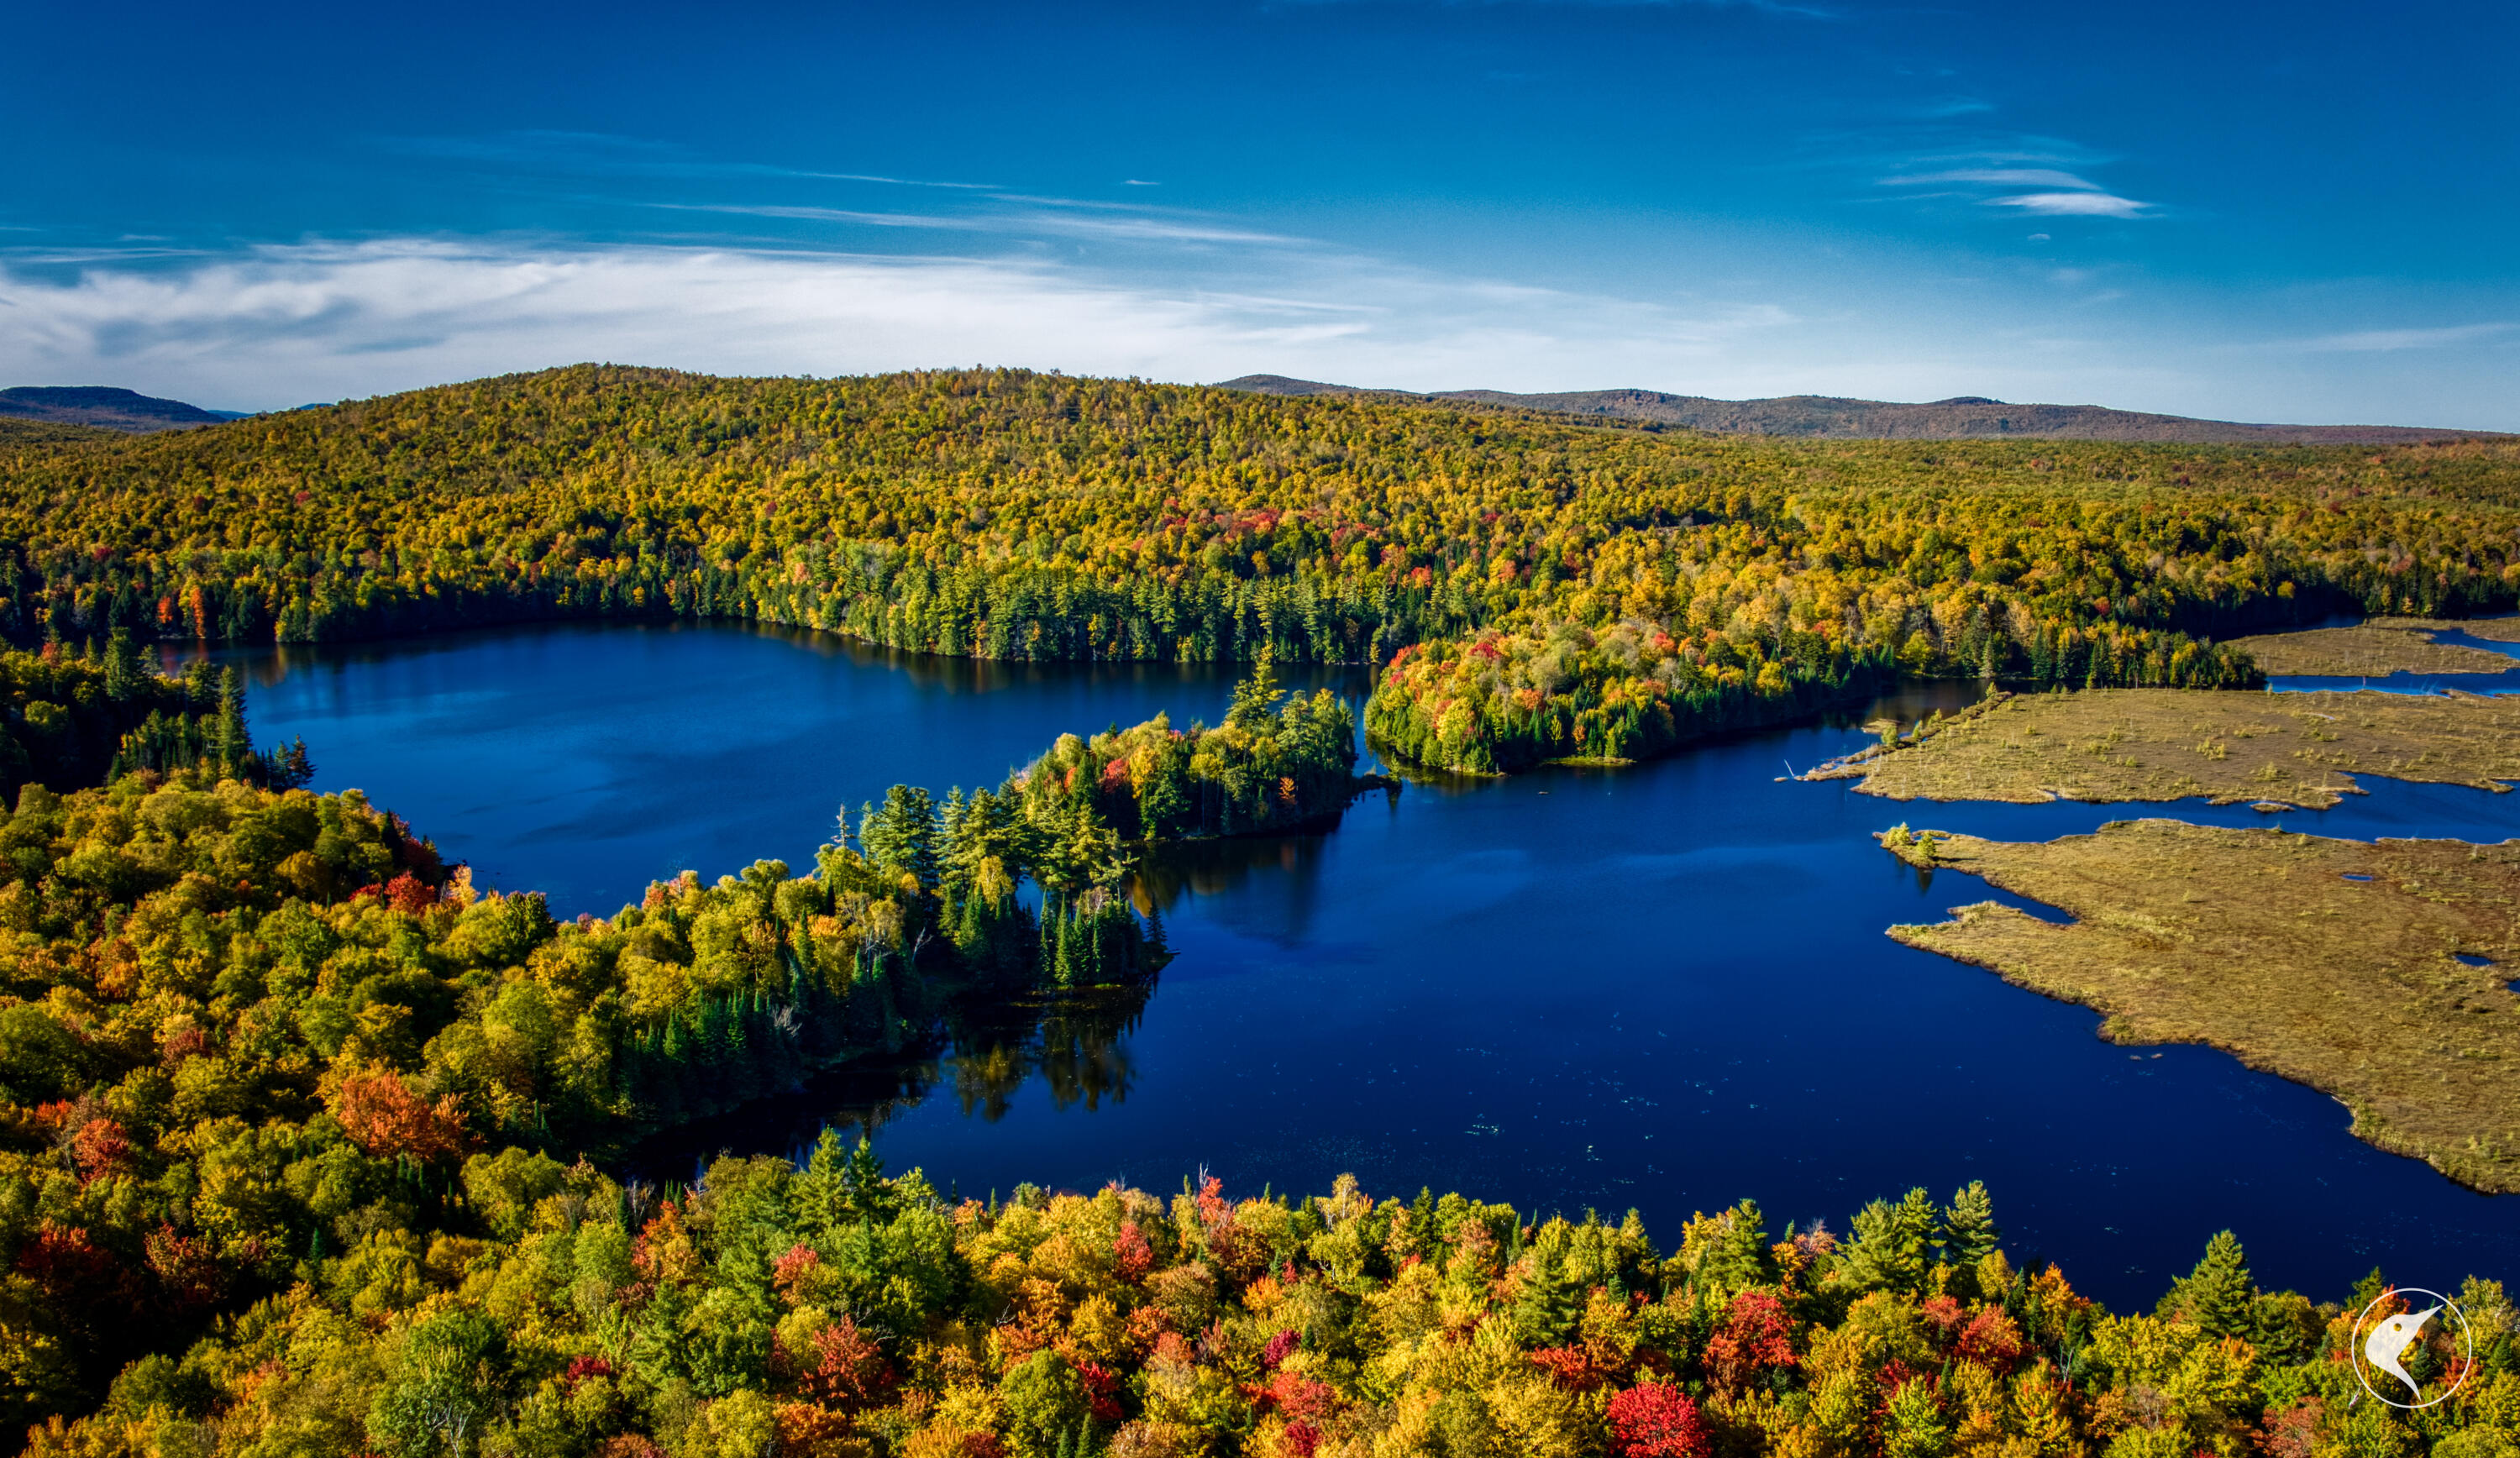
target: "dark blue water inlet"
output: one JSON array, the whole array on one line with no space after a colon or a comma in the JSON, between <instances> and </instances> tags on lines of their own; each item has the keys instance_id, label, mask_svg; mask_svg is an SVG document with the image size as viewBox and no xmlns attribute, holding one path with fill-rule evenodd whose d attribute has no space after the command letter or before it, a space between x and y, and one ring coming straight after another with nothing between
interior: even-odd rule
<instances>
[{"instance_id":1,"label":"dark blue water inlet","mask_svg":"<svg viewBox=\"0 0 2520 1458\"><path fill-rule=\"evenodd\" d=\"M2224 824L2269 823L2247 808L1901 804L1778 777L1861 742L1854 714L1835 723L1738 737L1619 772L1550 770L1508 780L1421 784L1363 802L1328 834L1193 847L1147 868L1179 954L1136 1024L1114 1041L1013 1050L1014 1083L971 1058L856 1069L659 1145L654 1168L678 1177L718 1147L786 1153L826 1120L873 1124L884 1158L973 1194L1028 1182L1084 1189L1113 1178L1164 1189L1204 1165L1238 1191L1318 1189L1350 1171L1376 1196L1455 1187L1542 1212L1640 1208L1667 1244L1689 1214L1755 1196L1777 1225L1822 1215L1834 1229L1872 1196L1986 1180L2017 1259L2060 1259L2079 1286L2119 1305L2148 1303L2227 1225L2242 1235L2260 1280L2335 1299L2376 1262L2396 1279L2439 1288L2470 1272L2520 1277L2520 1202L2481 1197L2351 1138L2339 1104L2200 1047L2124 1049L2094 1038L2095 1015L1887 940L1881 930L2002 894L1954 871L1921 874L1880 853L1868 834L1893 822L2038 840L2146 813ZM693 627L531 629L343 649L249 652L258 737L306 736L322 787L362 786L500 885L546 888L562 912L608 911L687 864L713 876L768 855L805 865L834 812L893 783L990 783L1059 731L1222 713L1232 675L1209 670L990 665L886 655L813 637ZM2520 797L2370 779L2374 793L2281 820L2311 833L2504 839L2520 833ZM1967 693L1955 686L1883 707L1908 720Z\"/></svg>"}]
</instances>

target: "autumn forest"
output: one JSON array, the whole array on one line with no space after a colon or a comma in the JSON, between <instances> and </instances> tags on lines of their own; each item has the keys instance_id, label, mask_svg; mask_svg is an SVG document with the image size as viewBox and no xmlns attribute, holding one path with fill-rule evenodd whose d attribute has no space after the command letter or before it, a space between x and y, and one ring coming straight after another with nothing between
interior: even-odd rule
<instances>
[{"instance_id":1,"label":"autumn forest","mask_svg":"<svg viewBox=\"0 0 2520 1458\"><path fill-rule=\"evenodd\" d=\"M747 380L586 365L141 437L0 422L0 1433L42 1455L506 1454L896 1458L2045 1455L2520 1454L2520 1308L2482 1274L2459 1291L2473 1345L2410 1347L2411 1382L2448 1399L2411 1413L2367 1398L2352 1354L2357 1319L2409 1306L2380 1275L2311 1294L2262 1288L2228 1232L2147 1308L2113 1312L2005 1250L1997 1187L1878 1192L1830 1223L1778 1226L1749 1199L1651 1234L1632 1212L1540 1213L1433 1190L1234 1191L1185 1170L1181 1189L967 1191L832 1133L800 1158L724 1156L685 1183L646 1179L623 1157L640 1138L736 1110L822 1071L1014 1023L1106 1040L1154 994L1175 951L1135 873L1158 846L1326 828L1395 770L1474 776L1642 760L1721 732L1793 722L1920 679L2035 689L2258 687L2267 677L2234 638L2345 616L2475 617L2520 604L2520 450L2495 443L2295 448L2008 441L1793 442L1370 396L1290 398L1012 371ZM531 888L492 887L356 789L314 789L324 744L254 744L244 680L199 656L218 645L331 642L547 619L781 623L914 653L1013 660L1225 663L1239 682L1218 722L1074 725L995 784L902 786L842 814L812 862L693 868L608 915L560 919ZM1282 690L1286 668L1370 668L1370 697Z\"/></svg>"}]
</instances>

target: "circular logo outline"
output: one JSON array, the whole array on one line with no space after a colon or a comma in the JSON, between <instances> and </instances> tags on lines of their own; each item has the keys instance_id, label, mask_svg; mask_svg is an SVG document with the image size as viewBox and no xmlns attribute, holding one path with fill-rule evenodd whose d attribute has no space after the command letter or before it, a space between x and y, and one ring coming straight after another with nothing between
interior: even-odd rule
<instances>
[{"instance_id":1,"label":"circular logo outline","mask_svg":"<svg viewBox=\"0 0 2520 1458\"><path fill-rule=\"evenodd\" d=\"M2358 1314L2349 1341L2349 1358L2359 1382L2372 1398L2392 1407L2409 1411L2423 1410L2444 1402L2462 1389L2474 1372L2473 1330L2459 1303L2443 1293L2424 1288L2393 1288L2376 1297ZM2432 1298L2440 1303L2440 1308L2457 1319L2465 1354L2459 1379L2435 1398L2419 1403L2403 1402L2382 1394L2367 1376L2364 1329L2374 1308L2393 1298L2402 1298L2411 1294Z\"/></svg>"}]
</instances>

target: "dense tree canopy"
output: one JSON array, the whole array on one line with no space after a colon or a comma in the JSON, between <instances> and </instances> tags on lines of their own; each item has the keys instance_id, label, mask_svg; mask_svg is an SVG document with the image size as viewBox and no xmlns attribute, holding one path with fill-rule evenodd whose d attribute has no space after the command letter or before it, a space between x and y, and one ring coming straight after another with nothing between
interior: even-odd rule
<instances>
[{"instance_id":1,"label":"dense tree canopy","mask_svg":"<svg viewBox=\"0 0 2520 1458\"><path fill-rule=\"evenodd\" d=\"M2358 1312L2404 1308L2373 1276L2347 1306L2259 1290L2228 1232L2151 1312L2113 1314L2076 1293L2059 1270L2019 1271L2002 1253L1985 1189L1973 1183L1940 1207L1921 1190L1858 1211L1843 1240L1821 1226L1773 1232L1750 1202L1688 1221L1674 1250L1657 1250L1639 1220L1539 1218L1456 1194L1375 1201L1345 1176L1326 1195L1228 1200L1214 1179L1166 1201L1134 1188L955 1201L828 1133L805 1159L721 1158L693 1189L665 1194L518 1148L471 1154L425 1221L377 1220L347 1249L295 1260L287 1285L195 1341L126 1366L94 1416L38 1427L29 1451L47 1456L195 1453L618 1454L1075 1458L1242 1453L1280 1458L1710 1458L1717 1454L1960 1454L2507 1453L2520 1435L2514 1310L2499 1285L2472 1278L2460 1293L2477 1344L2418 1342L2408 1374L2446 1402L2409 1415L2363 1396L2345 1349ZM59 1280L83 1249L49 1224L39 1278ZM162 1226L150 1259L182 1270L196 1242Z\"/></svg>"},{"instance_id":2,"label":"dense tree canopy","mask_svg":"<svg viewBox=\"0 0 2520 1458\"><path fill-rule=\"evenodd\" d=\"M994 657L1383 662L1413 643L1433 650L1381 716L1398 744L1447 744L1447 715L1479 737L1446 762L1470 767L1591 750L1585 716L1630 744L1766 716L1898 671L2086 684L2219 686L2252 681L2247 659L2201 640L2348 609L2451 616L2509 605L2520 583L2520 451L2502 444L2270 449L2057 442L1819 442L1725 437L1372 397L1285 397L1010 372L914 374L847 379L730 379L581 366L131 440L0 438L0 631L26 641L98 637L112 627L178 639L299 641L551 615L721 615L826 628L896 647ZM1483 630L1507 659L1552 658L1571 636L1669 644L1641 674L1587 647L1557 688L1462 669Z\"/></svg>"}]
</instances>

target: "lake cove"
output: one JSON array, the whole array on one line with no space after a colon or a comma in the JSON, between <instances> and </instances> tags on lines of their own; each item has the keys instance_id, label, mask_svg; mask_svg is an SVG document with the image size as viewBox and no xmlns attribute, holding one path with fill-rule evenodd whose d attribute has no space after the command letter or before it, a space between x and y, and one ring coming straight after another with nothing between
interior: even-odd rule
<instances>
[{"instance_id":1,"label":"lake cove","mask_svg":"<svg viewBox=\"0 0 2520 1458\"><path fill-rule=\"evenodd\" d=\"M1964 871L2073 915L2067 926L2000 906L1963 906L1951 923L1892 928L1896 939L1996 971L2011 982L2107 1013L2105 1035L2121 1043L2205 1042L2339 1098L2356 1112L2356 1132L2377 1145L2420 1158L2470 1187L2509 1194L2520 1186L2520 1007L2496 964L2520 959L2520 933L2509 913L2520 887L2520 845L2394 838L2369 842L2146 818L2043 844L2002 843L1892 829L1883 842L1912 862Z\"/></svg>"},{"instance_id":2,"label":"lake cove","mask_svg":"<svg viewBox=\"0 0 2520 1458\"><path fill-rule=\"evenodd\" d=\"M1079 1003L1013 1038L981 1027L663 1138L643 1151L649 1169L678 1178L717 1149L789 1151L828 1122L871 1126L885 1161L975 1195L1031 1183L1172 1187L1203 1166L1236 1190L1324 1188L1349 1171L1374 1195L1466 1188L1536 1211L1640 1208L1657 1231L1748 1195L1783 1222L1845 1219L1872 1196L1985 1180L2019 1261L2063 1260L2080 1288L2120 1305L2150 1302L2225 1225L2241 1234L2260 1282L2333 1297L2377 1262L2396 1280L2431 1285L2520 1267L2516 1208L2351 1138L2343 1106L2200 1046L2126 1049L2094 1037L2098 1017L1882 936L1989 896L1981 880L1898 863L1871 837L1914 808L1782 776L1862 747L1866 721L1958 710L1975 689L1949 685L1806 726L1718 740L1621 771L1545 769L1505 780L1423 781L1365 799L1327 833L1190 846L1151 857L1138 883L1179 953L1143 1006ZM991 785L1065 731L1223 715L1230 670L995 664L888 655L825 639L704 625L674 628L550 627L326 649L243 649L258 741L306 737L322 790L359 785L498 887L548 891L558 914L608 913L685 866L712 879L768 856L805 866L834 816L895 783ZM2367 780L2369 794L2284 817L2287 828L2339 837L2418 836L2498 841L2520 834L2520 798L2458 786ZM1937 828L2012 842L2090 832L2129 812L2100 804L1938 805ZM2199 824L2264 824L2245 805L2179 808Z\"/></svg>"}]
</instances>

